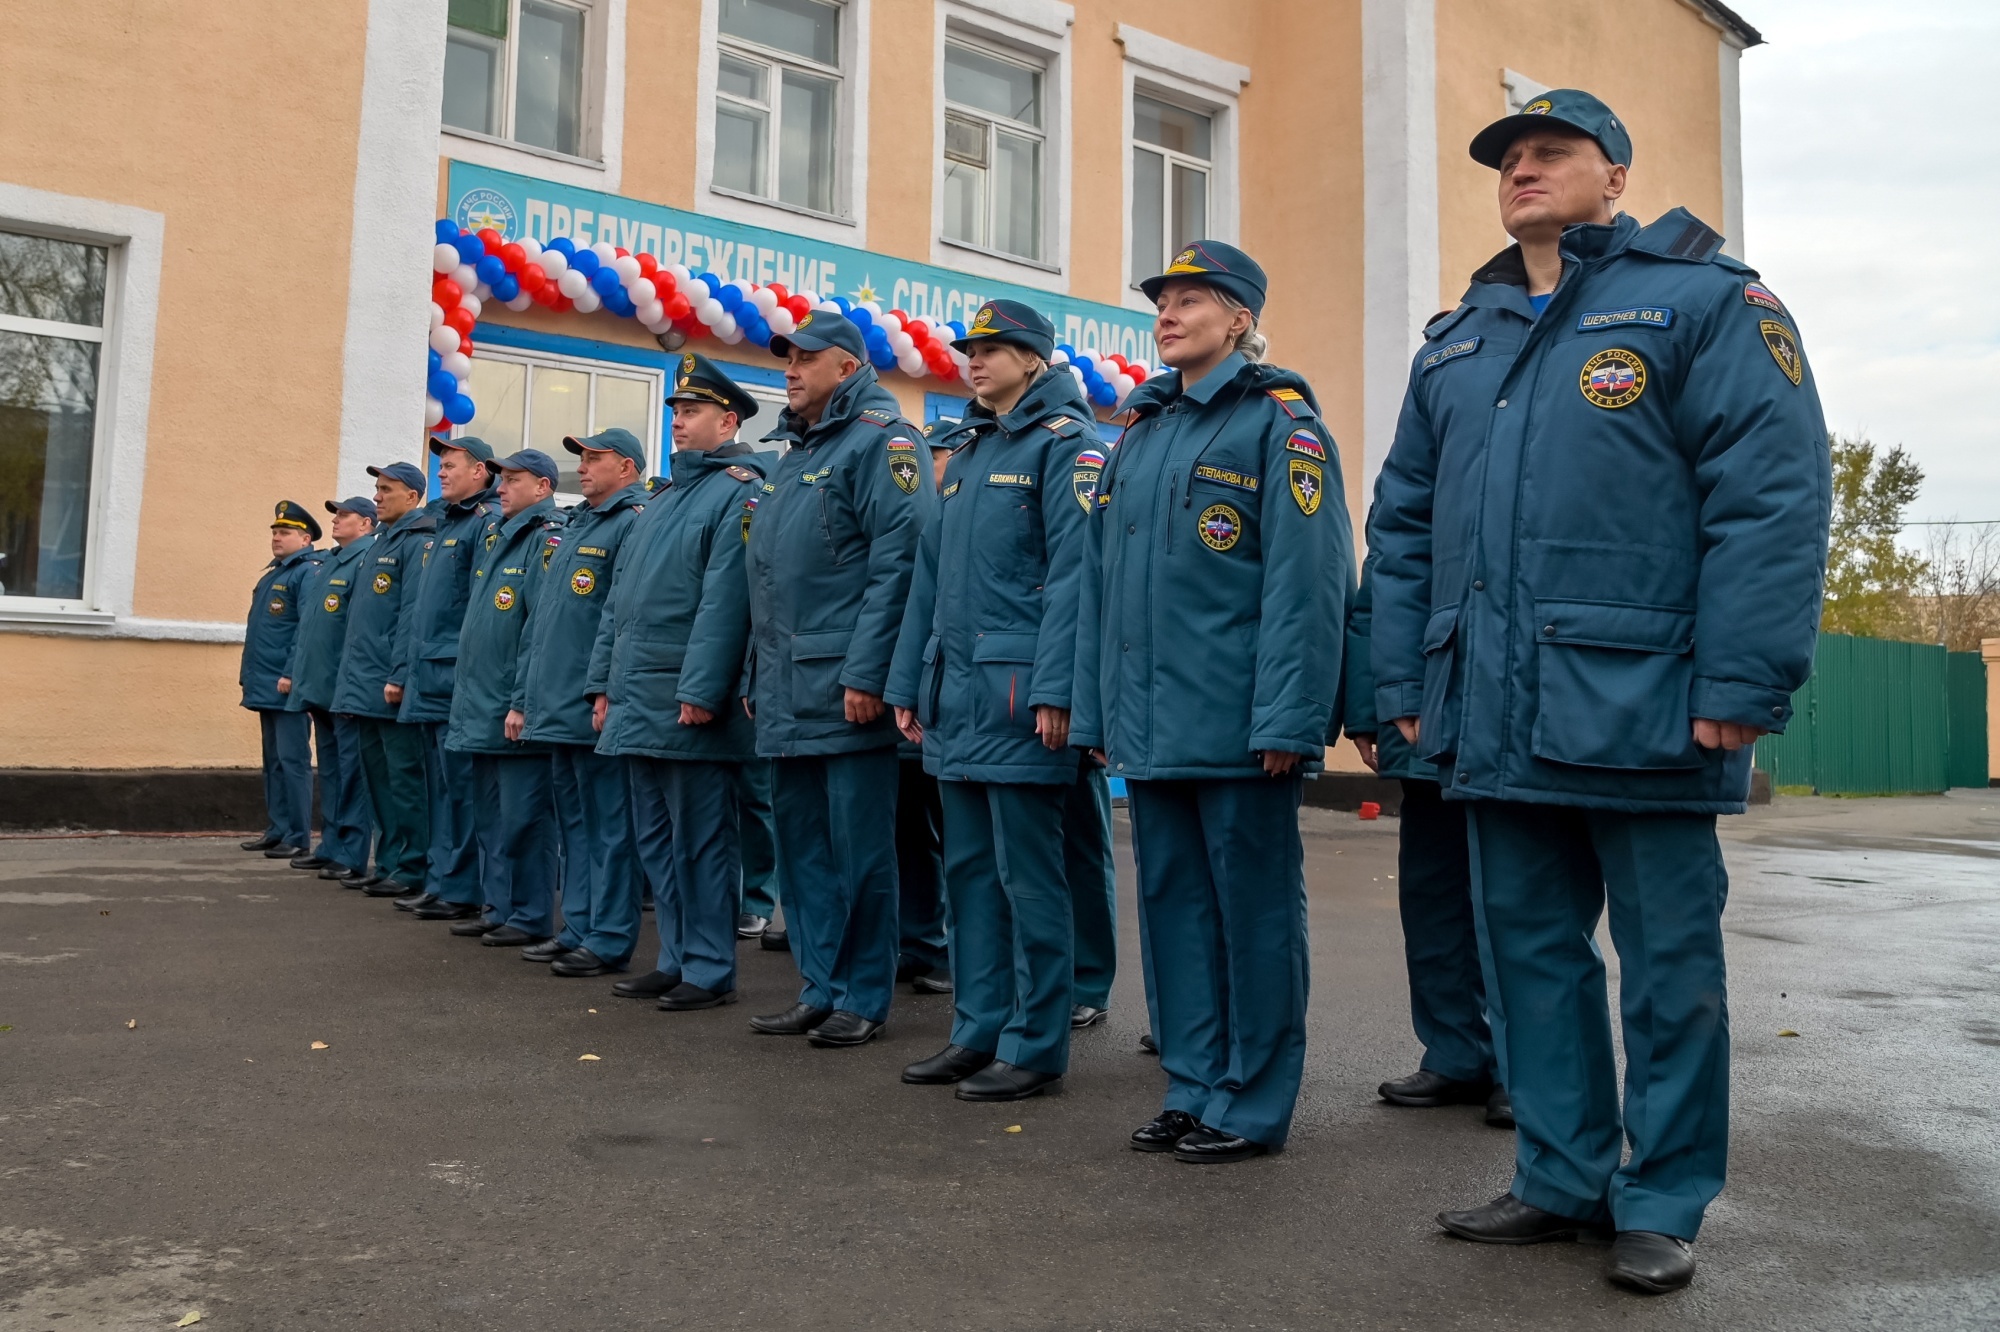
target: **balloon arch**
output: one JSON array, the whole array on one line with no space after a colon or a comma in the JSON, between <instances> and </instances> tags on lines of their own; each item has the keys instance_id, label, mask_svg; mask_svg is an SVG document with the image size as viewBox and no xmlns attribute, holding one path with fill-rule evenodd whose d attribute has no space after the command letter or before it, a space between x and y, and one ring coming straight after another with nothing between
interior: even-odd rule
<instances>
[{"instance_id":1,"label":"balloon arch","mask_svg":"<svg viewBox=\"0 0 2000 1332\"><path fill-rule=\"evenodd\" d=\"M425 426L463 425L475 416L475 404L465 391L473 352L472 331L486 303L497 302L518 313L537 305L551 310L589 313L601 309L638 322L669 351L710 337L728 346L748 342L767 349L772 337L793 332L798 320L815 310L839 314L861 329L870 361L879 370L897 369L914 378L961 379L967 361L949 344L966 333L961 322L932 322L876 305L738 280L728 282L601 242L584 248L561 236L543 244L528 237L509 242L493 229L465 232L447 218L435 223ZM1116 408L1151 371L1144 363L1060 345L1053 363L1067 364L1087 397L1100 407Z\"/></svg>"}]
</instances>

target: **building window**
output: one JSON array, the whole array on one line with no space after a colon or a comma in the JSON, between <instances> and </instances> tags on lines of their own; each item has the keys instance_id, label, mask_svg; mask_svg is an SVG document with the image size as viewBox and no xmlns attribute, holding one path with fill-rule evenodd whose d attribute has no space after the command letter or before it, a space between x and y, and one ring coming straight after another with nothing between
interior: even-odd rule
<instances>
[{"instance_id":1,"label":"building window","mask_svg":"<svg viewBox=\"0 0 2000 1332\"><path fill-rule=\"evenodd\" d=\"M442 118L444 126L574 157L587 155L585 112L590 6L565 0L450 0Z\"/></svg>"},{"instance_id":2,"label":"building window","mask_svg":"<svg viewBox=\"0 0 2000 1332\"><path fill-rule=\"evenodd\" d=\"M1210 233L1210 186L1213 167L1214 117L1135 92L1133 106L1131 284L1136 287L1142 280L1164 272L1175 252Z\"/></svg>"},{"instance_id":3,"label":"building window","mask_svg":"<svg viewBox=\"0 0 2000 1332\"><path fill-rule=\"evenodd\" d=\"M840 93L840 5L822 0L720 0L713 187L823 213L833 214L836 203L835 167Z\"/></svg>"},{"instance_id":4,"label":"building window","mask_svg":"<svg viewBox=\"0 0 2000 1332\"><path fill-rule=\"evenodd\" d=\"M487 347L473 359L468 392L477 405L476 415L461 431L485 440L501 458L527 447L542 450L562 468L556 490L566 503L581 496L574 455L562 446L564 437L580 437L621 426L646 443L655 471L658 467L661 426L660 404L664 393L663 375L643 368L548 355L531 355Z\"/></svg>"},{"instance_id":5,"label":"building window","mask_svg":"<svg viewBox=\"0 0 2000 1332\"><path fill-rule=\"evenodd\" d=\"M0 231L0 596L81 600L83 596L109 257L106 247Z\"/></svg>"},{"instance_id":6,"label":"building window","mask_svg":"<svg viewBox=\"0 0 2000 1332\"><path fill-rule=\"evenodd\" d=\"M1043 259L1043 178L1045 150L1042 67L954 40L946 42L944 80L946 102L942 191L944 236L948 240L1034 261Z\"/></svg>"}]
</instances>

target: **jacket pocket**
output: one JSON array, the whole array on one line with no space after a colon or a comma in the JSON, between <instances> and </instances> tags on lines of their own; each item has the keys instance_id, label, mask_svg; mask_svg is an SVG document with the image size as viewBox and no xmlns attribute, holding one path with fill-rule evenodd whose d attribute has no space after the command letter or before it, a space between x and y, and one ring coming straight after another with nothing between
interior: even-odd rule
<instances>
[{"instance_id":1,"label":"jacket pocket","mask_svg":"<svg viewBox=\"0 0 2000 1332\"><path fill-rule=\"evenodd\" d=\"M1704 766L1703 756L1693 741L1688 707L1692 676L1694 613L1681 608L1574 601L1541 600L1536 603L1535 633L1539 676L1537 711L1532 733L1532 752L1537 758L1569 765L1615 769L1697 769Z\"/></svg>"},{"instance_id":2,"label":"jacket pocket","mask_svg":"<svg viewBox=\"0 0 2000 1332\"><path fill-rule=\"evenodd\" d=\"M1421 646L1424 657L1424 678L1417 747L1420 757L1432 760L1456 752L1460 707L1455 694L1455 659L1457 652L1460 605L1454 604L1433 611L1427 622Z\"/></svg>"},{"instance_id":3,"label":"jacket pocket","mask_svg":"<svg viewBox=\"0 0 2000 1332\"><path fill-rule=\"evenodd\" d=\"M974 729L983 734L1017 737L1034 735L1036 717L1027 704L1038 637L1035 633L999 632L980 634L973 646L972 676L974 693L971 712Z\"/></svg>"},{"instance_id":4,"label":"jacket pocket","mask_svg":"<svg viewBox=\"0 0 2000 1332\"><path fill-rule=\"evenodd\" d=\"M839 681L851 636L851 630L833 630L792 635L792 703L794 716L801 719L845 720L844 690Z\"/></svg>"},{"instance_id":5,"label":"jacket pocket","mask_svg":"<svg viewBox=\"0 0 2000 1332\"><path fill-rule=\"evenodd\" d=\"M665 714L670 722L678 718L678 684L686 653L686 644L647 641L642 639L632 643L621 664L623 669L613 675L614 704L635 708L649 714Z\"/></svg>"},{"instance_id":6,"label":"jacket pocket","mask_svg":"<svg viewBox=\"0 0 2000 1332\"><path fill-rule=\"evenodd\" d=\"M931 633L922 652L922 664L916 710L918 723L926 728L936 721L938 697L941 688L940 655L940 637Z\"/></svg>"},{"instance_id":7,"label":"jacket pocket","mask_svg":"<svg viewBox=\"0 0 2000 1332\"><path fill-rule=\"evenodd\" d=\"M419 658L413 670L415 691L422 699L435 703L447 703L454 693L456 662L456 654L451 656Z\"/></svg>"}]
</instances>

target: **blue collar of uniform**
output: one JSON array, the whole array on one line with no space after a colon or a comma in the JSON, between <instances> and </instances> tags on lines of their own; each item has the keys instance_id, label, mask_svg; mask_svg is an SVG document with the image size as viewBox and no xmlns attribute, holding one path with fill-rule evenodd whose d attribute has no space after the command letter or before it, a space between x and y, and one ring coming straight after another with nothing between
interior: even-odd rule
<instances>
[{"instance_id":1,"label":"blue collar of uniform","mask_svg":"<svg viewBox=\"0 0 2000 1332\"><path fill-rule=\"evenodd\" d=\"M492 501L497 507L498 501L497 492L494 486L490 485L465 501L445 501L440 516L462 517L475 512L482 503Z\"/></svg>"},{"instance_id":2,"label":"blue collar of uniform","mask_svg":"<svg viewBox=\"0 0 2000 1332\"><path fill-rule=\"evenodd\" d=\"M639 479L615 492L600 504L592 505L586 502L585 509L598 515L607 515L633 503L644 502L648 496L643 479Z\"/></svg>"},{"instance_id":3,"label":"blue collar of uniform","mask_svg":"<svg viewBox=\"0 0 2000 1332\"><path fill-rule=\"evenodd\" d=\"M873 366L864 363L835 389L820 420L810 427L789 408L782 412L773 431L763 438L767 441L782 439L803 444L809 435L820 434L846 425L869 407L883 408L897 415L901 414L900 406L886 389L881 388Z\"/></svg>"},{"instance_id":4,"label":"blue collar of uniform","mask_svg":"<svg viewBox=\"0 0 2000 1332\"><path fill-rule=\"evenodd\" d=\"M1239 352L1233 351L1198 381L1191 385L1183 383L1180 387L1180 395L1206 405L1221 388L1233 382L1250 363Z\"/></svg>"},{"instance_id":5,"label":"blue collar of uniform","mask_svg":"<svg viewBox=\"0 0 2000 1332\"><path fill-rule=\"evenodd\" d=\"M1564 258L1585 263L1612 255L1628 247L1641 231L1640 225L1629 214L1619 213L1609 224L1576 224L1565 229L1558 246Z\"/></svg>"},{"instance_id":6,"label":"blue collar of uniform","mask_svg":"<svg viewBox=\"0 0 2000 1332\"><path fill-rule=\"evenodd\" d=\"M377 536L386 536L409 530L430 515L427 505L414 508L378 531Z\"/></svg>"},{"instance_id":7,"label":"blue collar of uniform","mask_svg":"<svg viewBox=\"0 0 2000 1332\"><path fill-rule=\"evenodd\" d=\"M293 552L281 560L274 561L275 566L282 567L292 564L305 557L318 553L316 547L309 545Z\"/></svg>"},{"instance_id":8,"label":"blue collar of uniform","mask_svg":"<svg viewBox=\"0 0 2000 1332\"><path fill-rule=\"evenodd\" d=\"M552 516L555 510L553 497L544 497L520 512L504 520L499 531L503 539L510 540L526 527Z\"/></svg>"},{"instance_id":9,"label":"blue collar of uniform","mask_svg":"<svg viewBox=\"0 0 2000 1332\"><path fill-rule=\"evenodd\" d=\"M735 465L734 460L754 452L738 441L731 441L714 450L675 450L669 459L669 477L675 486L687 486L709 472Z\"/></svg>"},{"instance_id":10,"label":"blue collar of uniform","mask_svg":"<svg viewBox=\"0 0 2000 1332\"><path fill-rule=\"evenodd\" d=\"M1047 369L1033 381L1012 409L996 417L988 410L975 404L967 415L980 415L994 419L1002 430L1012 434L1033 425L1059 411L1066 411L1086 419L1094 419L1094 411L1083 399L1074 376L1065 365Z\"/></svg>"}]
</instances>

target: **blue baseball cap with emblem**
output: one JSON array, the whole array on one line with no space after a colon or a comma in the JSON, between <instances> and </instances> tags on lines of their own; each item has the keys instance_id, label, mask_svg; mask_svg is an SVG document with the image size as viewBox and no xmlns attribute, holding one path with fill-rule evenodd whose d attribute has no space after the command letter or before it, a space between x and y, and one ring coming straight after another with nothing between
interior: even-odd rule
<instances>
[{"instance_id":1,"label":"blue baseball cap with emblem","mask_svg":"<svg viewBox=\"0 0 2000 1332\"><path fill-rule=\"evenodd\" d=\"M361 496L356 496L338 501L329 500L325 502L326 511L335 515L344 512L351 512L374 521L378 518L377 506L372 498Z\"/></svg>"},{"instance_id":2,"label":"blue baseball cap with emblem","mask_svg":"<svg viewBox=\"0 0 2000 1332\"><path fill-rule=\"evenodd\" d=\"M953 341L951 345L960 352L969 352L972 342L989 340L1018 346L1048 360L1055 347L1055 330L1051 321L1032 307L1022 302L1008 299L995 299L980 306L964 337Z\"/></svg>"},{"instance_id":3,"label":"blue baseball cap with emblem","mask_svg":"<svg viewBox=\"0 0 2000 1332\"><path fill-rule=\"evenodd\" d=\"M421 494L426 493L427 483L424 474L416 465L408 462L397 462L381 467L369 466L366 470L369 475L388 479L403 485Z\"/></svg>"},{"instance_id":4,"label":"blue baseball cap with emblem","mask_svg":"<svg viewBox=\"0 0 2000 1332\"><path fill-rule=\"evenodd\" d=\"M490 445L478 437L464 436L456 439L434 436L429 438L429 451L441 457L446 449L458 449L465 452L492 471L494 467L494 453Z\"/></svg>"},{"instance_id":5,"label":"blue baseball cap with emblem","mask_svg":"<svg viewBox=\"0 0 2000 1332\"><path fill-rule=\"evenodd\" d=\"M1254 316L1260 316L1266 298L1267 280L1264 270L1246 253L1234 246L1210 238L1191 242L1179 252L1161 275L1144 280L1140 285L1147 298L1156 302L1168 281L1183 277L1202 281L1221 290L1249 309Z\"/></svg>"},{"instance_id":6,"label":"blue baseball cap with emblem","mask_svg":"<svg viewBox=\"0 0 2000 1332\"><path fill-rule=\"evenodd\" d=\"M1508 148L1523 132L1545 128L1552 122L1565 126L1595 141L1612 163L1630 167L1633 153L1632 142L1624 126L1607 105L1589 93L1574 89L1553 89L1528 101L1520 113L1503 117L1484 128L1473 138L1468 151L1477 163L1498 170Z\"/></svg>"},{"instance_id":7,"label":"blue baseball cap with emblem","mask_svg":"<svg viewBox=\"0 0 2000 1332\"><path fill-rule=\"evenodd\" d=\"M507 457L497 460L494 465L497 471L527 471L554 485L558 483L560 471L554 459L544 452L532 448L521 450Z\"/></svg>"},{"instance_id":8,"label":"blue baseball cap with emblem","mask_svg":"<svg viewBox=\"0 0 2000 1332\"><path fill-rule=\"evenodd\" d=\"M586 450L615 452L630 459L643 472L647 465L644 445L629 431L616 426L586 437L564 437L563 444L568 451L580 455Z\"/></svg>"},{"instance_id":9,"label":"blue baseball cap with emblem","mask_svg":"<svg viewBox=\"0 0 2000 1332\"><path fill-rule=\"evenodd\" d=\"M276 503L272 528L281 527L305 531L311 540L319 540L322 529L306 508L290 500L282 500Z\"/></svg>"},{"instance_id":10,"label":"blue baseball cap with emblem","mask_svg":"<svg viewBox=\"0 0 2000 1332\"><path fill-rule=\"evenodd\" d=\"M800 320L794 332L787 335L773 335L769 345L772 354L783 359L793 346L803 351L817 351L836 346L866 364L868 360L865 340L860 328L843 315L823 310L813 310Z\"/></svg>"}]
</instances>

